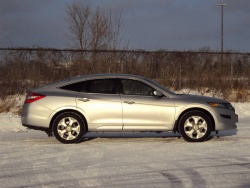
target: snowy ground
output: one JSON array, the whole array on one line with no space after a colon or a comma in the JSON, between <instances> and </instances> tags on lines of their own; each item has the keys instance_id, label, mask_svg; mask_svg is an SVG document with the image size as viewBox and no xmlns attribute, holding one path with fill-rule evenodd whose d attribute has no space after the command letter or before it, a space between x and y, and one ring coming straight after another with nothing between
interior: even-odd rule
<instances>
[{"instance_id":1,"label":"snowy ground","mask_svg":"<svg viewBox=\"0 0 250 188\"><path fill-rule=\"evenodd\" d=\"M85 140L79 144L69 145L60 144L54 137L47 137L45 133L39 131L29 130L21 126L20 117L18 116L6 113L0 114L0 187L130 187L222 187L250 187L250 103L233 103L236 108L236 112L239 116L238 131L222 131L219 138L213 137L208 141L201 143L188 143L171 133L138 133L114 134L108 133L104 134L87 134Z\"/></svg>"}]
</instances>

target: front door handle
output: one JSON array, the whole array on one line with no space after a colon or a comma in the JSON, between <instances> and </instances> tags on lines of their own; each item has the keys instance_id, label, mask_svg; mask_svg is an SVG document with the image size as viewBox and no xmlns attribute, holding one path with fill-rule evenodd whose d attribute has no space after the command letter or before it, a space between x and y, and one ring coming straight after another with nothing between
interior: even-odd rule
<instances>
[{"instance_id":1,"label":"front door handle","mask_svg":"<svg viewBox=\"0 0 250 188\"><path fill-rule=\"evenodd\" d=\"M123 101L123 103L132 104L136 103L133 101Z\"/></svg>"},{"instance_id":2,"label":"front door handle","mask_svg":"<svg viewBox=\"0 0 250 188\"><path fill-rule=\"evenodd\" d=\"M84 102L88 102L90 100L87 98L81 98L77 100Z\"/></svg>"}]
</instances>

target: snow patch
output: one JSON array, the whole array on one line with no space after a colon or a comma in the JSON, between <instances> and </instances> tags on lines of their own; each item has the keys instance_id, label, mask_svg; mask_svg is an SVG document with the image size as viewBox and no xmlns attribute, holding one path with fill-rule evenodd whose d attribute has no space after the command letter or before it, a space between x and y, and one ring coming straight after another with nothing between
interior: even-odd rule
<instances>
[{"instance_id":1,"label":"snow patch","mask_svg":"<svg viewBox=\"0 0 250 188\"><path fill-rule=\"evenodd\" d=\"M247 119L246 118L250 121L250 103L232 103L232 104L234 107L236 111L236 114L238 114L239 118L243 119Z\"/></svg>"},{"instance_id":2,"label":"snow patch","mask_svg":"<svg viewBox=\"0 0 250 188\"><path fill-rule=\"evenodd\" d=\"M0 133L3 132L26 132L28 129L26 127L22 126L21 121L21 119L19 115L15 115L11 113L0 113Z\"/></svg>"}]
</instances>

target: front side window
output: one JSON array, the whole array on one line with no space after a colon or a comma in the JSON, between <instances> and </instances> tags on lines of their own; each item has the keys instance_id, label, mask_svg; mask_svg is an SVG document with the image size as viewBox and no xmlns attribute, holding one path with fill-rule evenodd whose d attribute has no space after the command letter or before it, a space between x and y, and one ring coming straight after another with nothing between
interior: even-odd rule
<instances>
[{"instance_id":1,"label":"front side window","mask_svg":"<svg viewBox=\"0 0 250 188\"><path fill-rule=\"evenodd\" d=\"M123 89L123 93L127 95L140 95L153 96L153 93L154 89L146 84L142 82L134 80L127 80L125 79L121 81L122 83Z\"/></svg>"}]
</instances>

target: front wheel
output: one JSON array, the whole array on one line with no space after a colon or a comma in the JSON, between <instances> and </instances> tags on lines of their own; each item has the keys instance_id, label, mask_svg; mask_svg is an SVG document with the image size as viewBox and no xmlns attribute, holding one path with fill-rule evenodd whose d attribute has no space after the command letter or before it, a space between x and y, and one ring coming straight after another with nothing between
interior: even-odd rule
<instances>
[{"instance_id":1,"label":"front wheel","mask_svg":"<svg viewBox=\"0 0 250 188\"><path fill-rule=\"evenodd\" d=\"M82 118L77 114L73 112L66 112L61 114L56 117L53 123L53 130L54 134L58 141L59 141L66 144L76 143L80 141L86 132L85 124Z\"/></svg>"},{"instance_id":2,"label":"front wheel","mask_svg":"<svg viewBox=\"0 0 250 188\"><path fill-rule=\"evenodd\" d=\"M212 124L210 118L204 113L200 111L191 111L186 113L181 117L179 125L179 131L181 135L184 139L185 140L189 142L200 142L204 141L208 138L211 133L212 128Z\"/></svg>"}]
</instances>

